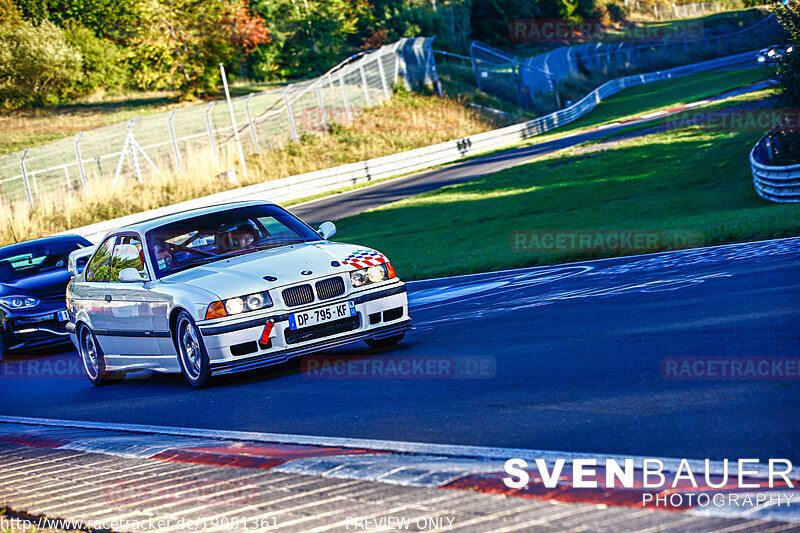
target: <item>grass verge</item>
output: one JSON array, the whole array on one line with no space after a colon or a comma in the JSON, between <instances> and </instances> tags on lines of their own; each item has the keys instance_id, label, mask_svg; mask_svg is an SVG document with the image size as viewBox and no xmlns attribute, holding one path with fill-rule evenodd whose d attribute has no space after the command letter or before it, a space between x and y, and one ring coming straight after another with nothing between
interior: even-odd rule
<instances>
[{"instance_id":1,"label":"grass verge","mask_svg":"<svg viewBox=\"0 0 800 533\"><path fill-rule=\"evenodd\" d=\"M520 247L518 233L539 235L605 234L630 231L691 236L690 246L710 245L800 234L800 205L779 205L768 202L755 195L746 155L762 133L717 131L694 126L631 139L594 154L576 157L568 150L534 162L391 204L338 222L340 240L376 247L388 255L403 278L414 279L556 263L653 251L648 249L596 250L567 246L544 252L527 241ZM663 240L657 250L686 247L679 240L667 245Z\"/></svg>"}]
</instances>

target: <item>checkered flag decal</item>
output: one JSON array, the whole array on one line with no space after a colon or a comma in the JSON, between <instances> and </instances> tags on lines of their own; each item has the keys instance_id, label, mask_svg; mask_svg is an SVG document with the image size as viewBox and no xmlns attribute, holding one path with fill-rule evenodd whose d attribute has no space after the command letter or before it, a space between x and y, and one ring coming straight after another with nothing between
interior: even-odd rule
<instances>
[{"instance_id":1,"label":"checkered flag decal","mask_svg":"<svg viewBox=\"0 0 800 533\"><path fill-rule=\"evenodd\" d=\"M381 264L387 263L387 258L379 252L372 250L362 249L364 250L359 250L342 260L342 264L353 266L357 269L360 269Z\"/></svg>"}]
</instances>

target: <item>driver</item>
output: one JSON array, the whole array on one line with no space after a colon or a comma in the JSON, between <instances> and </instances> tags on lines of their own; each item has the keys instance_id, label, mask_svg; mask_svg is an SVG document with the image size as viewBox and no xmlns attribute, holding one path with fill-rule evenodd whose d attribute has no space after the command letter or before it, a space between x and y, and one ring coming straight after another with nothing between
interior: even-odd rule
<instances>
[{"instance_id":1,"label":"driver","mask_svg":"<svg viewBox=\"0 0 800 533\"><path fill-rule=\"evenodd\" d=\"M162 241L154 244L154 250L157 260L157 264L160 269L169 268L173 266L174 262L173 257L166 243Z\"/></svg>"},{"instance_id":2,"label":"driver","mask_svg":"<svg viewBox=\"0 0 800 533\"><path fill-rule=\"evenodd\" d=\"M235 250L240 250L246 248L252 244L256 239L254 231L247 228L234 230L231 235L233 248Z\"/></svg>"}]
</instances>

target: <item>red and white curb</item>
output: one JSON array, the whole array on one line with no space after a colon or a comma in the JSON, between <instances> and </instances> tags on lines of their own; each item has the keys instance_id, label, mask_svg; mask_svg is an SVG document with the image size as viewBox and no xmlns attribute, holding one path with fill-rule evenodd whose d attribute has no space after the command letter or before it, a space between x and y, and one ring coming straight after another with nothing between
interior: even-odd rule
<instances>
[{"instance_id":1,"label":"red and white curb","mask_svg":"<svg viewBox=\"0 0 800 533\"><path fill-rule=\"evenodd\" d=\"M0 416L0 442L43 448L79 451L168 462L254 469L355 480L374 481L409 486L472 491L541 500L644 508L653 510L685 512L702 515L800 522L800 469L794 467L789 474L793 486L778 482L770 489L765 465L761 465L758 474L745 479L759 484L759 488L743 489L737 486L735 473L722 488L696 487L683 478L672 488L680 460L663 458L666 482L663 488L655 489L643 487L642 457L466 446L358 439L346 439L262 433ZM596 459L598 465L603 465L606 459L633 459L637 469L633 488L602 488L605 477L604 466L598 466L591 479L598 480L598 488L577 488L572 485L572 460L579 459ZM510 489L503 483L505 459L524 458L532 465L536 459L543 459L550 469L559 458L566 461L556 488L546 488L537 470L529 467L530 482L522 489ZM702 505L697 498L701 494L726 495L724 505ZM718 484L724 464L720 461L711 461L709 471L713 473L712 482ZM646 494L665 501L661 506L642 504ZM688 461L694 472L704 471L704 461ZM731 503L731 494L740 495Z\"/></svg>"}]
</instances>

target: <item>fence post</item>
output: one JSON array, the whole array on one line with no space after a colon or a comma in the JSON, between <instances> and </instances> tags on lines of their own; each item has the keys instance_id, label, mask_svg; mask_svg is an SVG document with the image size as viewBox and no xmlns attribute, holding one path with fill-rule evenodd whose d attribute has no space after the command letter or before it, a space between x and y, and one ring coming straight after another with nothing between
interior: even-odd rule
<instances>
[{"instance_id":1,"label":"fence post","mask_svg":"<svg viewBox=\"0 0 800 533\"><path fill-rule=\"evenodd\" d=\"M352 115L350 107L347 93L346 86L343 75L340 69L339 76L339 81L343 97L344 104L345 106L346 116L348 123L352 123Z\"/></svg>"},{"instance_id":2,"label":"fence post","mask_svg":"<svg viewBox=\"0 0 800 533\"><path fill-rule=\"evenodd\" d=\"M393 50L395 55L395 66L394 70L393 85L397 82L399 76L401 61L402 56L400 51L400 42L398 41L394 46Z\"/></svg>"},{"instance_id":3,"label":"fence post","mask_svg":"<svg viewBox=\"0 0 800 533\"><path fill-rule=\"evenodd\" d=\"M322 121L325 128L327 129L328 127L327 114L322 92L318 84L315 89L321 114Z\"/></svg>"},{"instance_id":4,"label":"fence post","mask_svg":"<svg viewBox=\"0 0 800 533\"><path fill-rule=\"evenodd\" d=\"M382 61L382 49L379 53L381 54L377 59L378 66L385 98L388 99L387 100L391 98L391 95L386 78L385 73L384 67Z\"/></svg>"},{"instance_id":5,"label":"fence post","mask_svg":"<svg viewBox=\"0 0 800 533\"><path fill-rule=\"evenodd\" d=\"M364 94L365 96L365 107L370 107L371 103L368 84L366 76L363 65L363 58L359 67L359 71L361 76Z\"/></svg>"},{"instance_id":6,"label":"fence post","mask_svg":"<svg viewBox=\"0 0 800 533\"><path fill-rule=\"evenodd\" d=\"M126 135L112 182L112 189L114 189L121 173L127 152L131 148L131 135L133 124L135 120L134 116L128 123L126 130ZM139 180L137 164L138 162L134 155L133 159L134 169L137 174L137 178ZM99 156L98 158L98 165L99 163Z\"/></svg>"},{"instance_id":7,"label":"fence post","mask_svg":"<svg viewBox=\"0 0 800 533\"><path fill-rule=\"evenodd\" d=\"M219 160L218 153L215 138L210 119L210 112L212 108L216 102L210 102L205 111L205 120L210 141L215 160L219 164Z\"/></svg>"},{"instance_id":8,"label":"fence post","mask_svg":"<svg viewBox=\"0 0 800 533\"><path fill-rule=\"evenodd\" d=\"M243 177L247 179L248 175L245 158L239 134L232 103L230 96L226 73L225 74L224 64L220 63L219 65L231 122L233 131L234 138L242 170Z\"/></svg>"},{"instance_id":9,"label":"fence post","mask_svg":"<svg viewBox=\"0 0 800 533\"><path fill-rule=\"evenodd\" d=\"M34 206L34 201L30 186L25 163L25 159L29 151L29 148L26 148L23 153L20 160L20 164L22 172L24 186L25 186L27 196L30 207L33 208Z\"/></svg>"},{"instance_id":10,"label":"fence post","mask_svg":"<svg viewBox=\"0 0 800 533\"><path fill-rule=\"evenodd\" d=\"M174 130L173 119L178 109L174 109L170 114L168 118L168 128L170 136L172 146L177 168L181 171L183 170L182 166L182 162L175 133Z\"/></svg>"},{"instance_id":11,"label":"fence post","mask_svg":"<svg viewBox=\"0 0 800 533\"><path fill-rule=\"evenodd\" d=\"M83 136L84 132L80 132L77 137L74 144L75 148L76 156L78 164L81 177L81 182L84 189L87 187L87 179L83 161L81 153L79 144Z\"/></svg>"},{"instance_id":12,"label":"fence post","mask_svg":"<svg viewBox=\"0 0 800 533\"><path fill-rule=\"evenodd\" d=\"M288 121L290 126L291 134L293 140L298 140L298 135L295 124L293 114L291 107L291 103L288 97L288 87L284 92L283 96L287 112Z\"/></svg>"},{"instance_id":13,"label":"fence post","mask_svg":"<svg viewBox=\"0 0 800 533\"><path fill-rule=\"evenodd\" d=\"M67 188L71 188L71 182L68 168L68 164L65 164L64 167L65 176L67 187Z\"/></svg>"},{"instance_id":14,"label":"fence post","mask_svg":"<svg viewBox=\"0 0 800 533\"><path fill-rule=\"evenodd\" d=\"M170 113L168 120L168 127L170 135L174 155L178 169L182 172L182 163L173 125L173 118L177 111L177 108Z\"/></svg>"},{"instance_id":15,"label":"fence post","mask_svg":"<svg viewBox=\"0 0 800 533\"><path fill-rule=\"evenodd\" d=\"M476 80L476 86L478 91L482 90L481 83L481 78L479 73L478 68L477 62L474 56L474 52L470 49L472 65Z\"/></svg>"},{"instance_id":16,"label":"fence post","mask_svg":"<svg viewBox=\"0 0 800 533\"><path fill-rule=\"evenodd\" d=\"M255 127L250 108L250 101L253 97L253 93L250 93L247 98L245 102L245 107L248 119L248 123L250 128L251 133L251 137L255 147L256 153L260 154L260 148Z\"/></svg>"}]
</instances>

